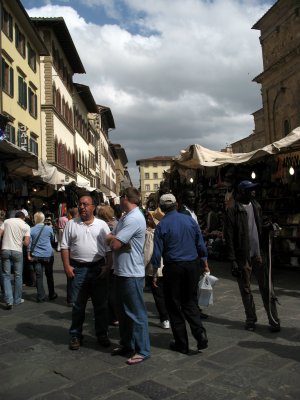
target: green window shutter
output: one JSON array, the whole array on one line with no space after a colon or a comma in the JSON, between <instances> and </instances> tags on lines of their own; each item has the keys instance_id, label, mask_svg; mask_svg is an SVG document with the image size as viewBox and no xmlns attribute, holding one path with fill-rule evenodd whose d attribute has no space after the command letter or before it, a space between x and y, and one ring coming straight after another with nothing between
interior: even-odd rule
<instances>
[{"instance_id":1,"label":"green window shutter","mask_svg":"<svg viewBox=\"0 0 300 400\"><path fill-rule=\"evenodd\" d=\"M1 82L1 86L3 90L5 87L5 62L3 58L2 59L2 67Z\"/></svg>"},{"instance_id":2,"label":"green window shutter","mask_svg":"<svg viewBox=\"0 0 300 400\"><path fill-rule=\"evenodd\" d=\"M37 95L34 95L34 114L36 118L37 116Z\"/></svg>"},{"instance_id":3,"label":"green window shutter","mask_svg":"<svg viewBox=\"0 0 300 400\"><path fill-rule=\"evenodd\" d=\"M10 76L10 94L13 98L14 94L14 72L13 68L10 68L10 72L9 70Z\"/></svg>"},{"instance_id":4,"label":"green window shutter","mask_svg":"<svg viewBox=\"0 0 300 400\"><path fill-rule=\"evenodd\" d=\"M23 104L26 110L27 106L27 85L24 81L23 92L23 100L24 100Z\"/></svg>"},{"instance_id":5,"label":"green window shutter","mask_svg":"<svg viewBox=\"0 0 300 400\"><path fill-rule=\"evenodd\" d=\"M23 101L22 103L23 89L23 81L22 77L19 76L18 79L18 101L22 106Z\"/></svg>"}]
</instances>

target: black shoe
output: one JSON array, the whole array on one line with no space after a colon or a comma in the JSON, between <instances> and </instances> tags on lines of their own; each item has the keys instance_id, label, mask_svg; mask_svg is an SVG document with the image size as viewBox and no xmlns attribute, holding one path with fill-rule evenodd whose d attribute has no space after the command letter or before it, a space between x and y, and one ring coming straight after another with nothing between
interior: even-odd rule
<instances>
[{"instance_id":1,"label":"black shoe","mask_svg":"<svg viewBox=\"0 0 300 400\"><path fill-rule=\"evenodd\" d=\"M13 309L13 305L11 304L7 304L6 306L6 310L12 310Z\"/></svg>"},{"instance_id":2,"label":"black shoe","mask_svg":"<svg viewBox=\"0 0 300 400\"><path fill-rule=\"evenodd\" d=\"M181 348L176 345L175 341L171 341L169 345L170 350L182 353L183 354L187 354L189 353L189 349L187 348L188 349L184 348Z\"/></svg>"},{"instance_id":3,"label":"black shoe","mask_svg":"<svg viewBox=\"0 0 300 400\"><path fill-rule=\"evenodd\" d=\"M209 316L206 314L202 312L200 312L200 315L201 319L207 319Z\"/></svg>"},{"instance_id":4,"label":"black shoe","mask_svg":"<svg viewBox=\"0 0 300 400\"><path fill-rule=\"evenodd\" d=\"M269 326L270 333L271 332L275 333L280 331L281 329L280 324L272 325L271 323Z\"/></svg>"},{"instance_id":5,"label":"black shoe","mask_svg":"<svg viewBox=\"0 0 300 400\"><path fill-rule=\"evenodd\" d=\"M251 331L254 332L256 328L256 326L254 322L246 322L245 325L245 330Z\"/></svg>"},{"instance_id":6,"label":"black shoe","mask_svg":"<svg viewBox=\"0 0 300 400\"><path fill-rule=\"evenodd\" d=\"M105 347L110 347L111 343L107 335L101 335L97 337L98 342L100 346Z\"/></svg>"},{"instance_id":7,"label":"black shoe","mask_svg":"<svg viewBox=\"0 0 300 400\"><path fill-rule=\"evenodd\" d=\"M208 347L208 341L207 337L206 332L203 327L203 331L201 333L201 339L198 341L197 346L198 351L200 351Z\"/></svg>"},{"instance_id":8,"label":"black shoe","mask_svg":"<svg viewBox=\"0 0 300 400\"><path fill-rule=\"evenodd\" d=\"M59 296L55 293L54 295L50 296L49 295L49 299L50 301L54 300Z\"/></svg>"},{"instance_id":9,"label":"black shoe","mask_svg":"<svg viewBox=\"0 0 300 400\"><path fill-rule=\"evenodd\" d=\"M39 299L35 300L38 302L36 303L42 303L46 301L46 298L42 298L44 299Z\"/></svg>"},{"instance_id":10,"label":"black shoe","mask_svg":"<svg viewBox=\"0 0 300 400\"><path fill-rule=\"evenodd\" d=\"M121 355L128 355L134 352L133 351L131 348L129 348L125 347L120 345L120 346L117 347L112 350L111 354L112 356Z\"/></svg>"},{"instance_id":11,"label":"black shoe","mask_svg":"<svg viewBox=\"0 0 300 400\"><path fill-rule=\"evenodd\" d=\"M80 348L82 340L80 338L73 336L75 337L72 337L70 342L69 345L69 349L72 350L78 350Z\"/></svg>"}]
</instances>

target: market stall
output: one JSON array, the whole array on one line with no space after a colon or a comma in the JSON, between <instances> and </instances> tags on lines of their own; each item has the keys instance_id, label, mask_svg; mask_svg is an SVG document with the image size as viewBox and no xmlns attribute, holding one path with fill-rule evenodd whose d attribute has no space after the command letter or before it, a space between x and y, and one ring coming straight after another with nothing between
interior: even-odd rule
<instances>
[{"instance_id":1,"label":"market stall","mask_svg":"<svg viewBox=\"0 0 300 400\"><path fill-rule=\"evenodd\" d=\"M293 266L300 266L300 178L300 127L294 130L284 138L260 149L247 153L234 153L213 151L196 144L190 146L174 159L174 163L171 169L169 185L174 194L179 198L185 187L191 187L195 193L197 201L197 214L199 222L204 232L206 232L210 214L215 213L219 216L219 226L214 235L219 239L222 237L222 216L226 207L233 203L235 188L239 182L245 179L260 182L256 195L258 200L262 205L265 217L279 224L282 228L273 246L274 260L277 264Z\"/></svg>"}]
</instances>

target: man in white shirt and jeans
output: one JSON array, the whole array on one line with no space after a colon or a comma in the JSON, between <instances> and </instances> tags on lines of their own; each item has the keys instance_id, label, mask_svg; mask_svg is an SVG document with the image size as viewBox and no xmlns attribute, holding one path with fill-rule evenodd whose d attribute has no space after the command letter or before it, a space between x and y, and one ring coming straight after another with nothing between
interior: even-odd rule
<instances>
[{"instance_id":1,"label":"man in white shirt and jeans","mask_svg":"<svg viewBox=\"0 0 300 400\"><path fill-rule=\"evenodd\" d=\"M4 294L4 299L6 303L6 309L11 310L14 305L18 305L24 302L22 298L22 287L23 281L22 277L23 271L23 245L28 247L30 239L30 226L25 221L25 214L21 211L17 211L14 218L6 219L0 229L0 239L2 236L2 248L1 253ZM11 279L12 265L14 268L14 292L12 289Z\"/></svg>"},{"instance_id":2,"label":"man in white shirt and jeans","mask_svg":"<svg viewBox=\"0 0 300 400\"><path fill-rule=\"evenodd\" d=\"M61 254L64 267L67 277L73 279L73 298L72 321L69 331L71 338L69 348L72 350L79 350L82 340L82 332L88 298L91 297L94 310L95 326L95 330L99 345L106 347L110 347L110 342L107 335L108 323L107 309L108 295L108 280L109 274L112 264L111 250L106 243L106 236L110 233L110 229L106 223L102 220L95 218L94 213L96 207L93 197L88 193L83 195L79 199L78 208L80 216L69 221L64 230L61 246Z\"/></svg>"}]
</instances>

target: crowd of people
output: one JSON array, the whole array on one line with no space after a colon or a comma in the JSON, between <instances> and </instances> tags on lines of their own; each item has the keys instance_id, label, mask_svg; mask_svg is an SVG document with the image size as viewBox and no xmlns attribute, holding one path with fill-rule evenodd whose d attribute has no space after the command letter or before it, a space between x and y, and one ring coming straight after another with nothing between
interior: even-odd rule
<instances>
[{"instance_id":1,"label":"crowd of people","mask_svg":"<svg viewBox=\"0 0 300 400\"><path fill-rule=\"evenodd\" d=\"M172 193L162 194L154 210L144 210L140 208L140 193L135 187L128 187L120 194L120 205L114 209L109 205L98 205L95 198L89 192L81 194L78 199L78 208L73 208L59 218L56 225L57 249L60 253L66 277L66 304L72 307L69 349L78 350L83 342L83 327L87 302L91 300L94 313L95 334L100 347L111 347L111 342L108 333L109 325L118 326L120 339L119 345L112 349L112 355L128 355L127 365L139 364L151 356L147 309L144 300L145 280L152 292L162 329L172 329L173 339L169 346L171 350L186 354L190 352L187 328L188 323L199 353L208 346L207 333L202 321L208 317L197 305L198 283L202 274L209 271L207 248L194 210L195 196L192 190L184 191L180 206ZM266 236L273 225L264 226L262 222L262 210L252 194L256 185L250 181L243 181L239 184L234 204L226 210L224 217L224 235L228 252L228 259L232 265L232 274L236 277L246 315L245 329L255 331L257 319L250 283L252 271L256 276L272 333L280 331L280 323L276 306L276 301L264 246ZM29 223L27 210L17 210L13 217L6 218L6 213L0 210L0 230L1 244L0 275L1 289L6 310L10 310L24 302L22 295L24 269L28 270L37 292L36 302L54 301L57 297L53 276L55 231L44 213L39 211L33 215L33 224ZM43 281L44 273L47 281L48 297L45 290Z\"/></svg>"}]
</instances>

